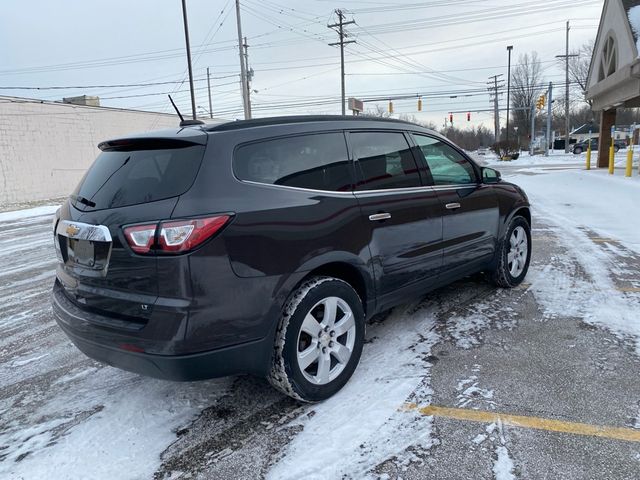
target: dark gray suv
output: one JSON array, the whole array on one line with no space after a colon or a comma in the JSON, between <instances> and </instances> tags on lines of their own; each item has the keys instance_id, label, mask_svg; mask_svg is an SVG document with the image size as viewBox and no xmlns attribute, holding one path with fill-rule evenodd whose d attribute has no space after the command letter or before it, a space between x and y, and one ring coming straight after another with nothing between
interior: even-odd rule
<instances>
[{"instance_id":1,"label":"dark gray suv","mask_svg":"<svg viewBox=\"0 0 640 480\"><path fill-rule=\"evenodd\" d=\"M501 179L497 171L477 166L466 154L437 133L407 122L349 117L317 116L274 118L227 123L215 126L197 125L102 142L101 153L55 217L54 234L59 263L53 293L54 314L60 326L80 350L99 361L145 375L174 380L193 380L243 373L266 376L275 387L300 400L319 401L335 393L348 381L358 363L364 343L365 321L373 315L474 272L485 271L496 286L513 287L526 276L531 250L529 202L520 188Z\"/></svg>"}]
</instances>

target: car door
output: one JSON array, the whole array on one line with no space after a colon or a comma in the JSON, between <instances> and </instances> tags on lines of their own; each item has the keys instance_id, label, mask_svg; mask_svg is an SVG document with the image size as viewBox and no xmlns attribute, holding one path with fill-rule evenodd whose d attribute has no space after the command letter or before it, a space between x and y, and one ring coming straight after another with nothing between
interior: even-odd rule
<instances>
[{"instance_id":1,"label":"car door","mask_svg":"<svg viewBox=\"0 0 640 480\"><path fill-rule=\"evenodd\" d=\"M436 191L443 209L443 275L459 276L461 272L472 271L479 265L492 259L496 249L499 220L498 199L491 186L482 183L474 165L458 150L440 138L423 134L413 133L411 135L422 157L421 161L426 162Z\"/></svg>"},{"instance_id":2,"label":"car door","mask_svg":"<svg viewBox=\"0 0 640 480\"><path fill-rule=\"evenodd\" d=\"M376 286L379 308L393 305L411 293L426 288L436 280L442 264L442 223L440 202L437 194L431 187L424 184L414 154L405 133L398 131L350 131L348 135L350 150L354 159L357 182L354 193L359 203L370 251L372 267L376 281Z\"/></svg>"}]
</instances>

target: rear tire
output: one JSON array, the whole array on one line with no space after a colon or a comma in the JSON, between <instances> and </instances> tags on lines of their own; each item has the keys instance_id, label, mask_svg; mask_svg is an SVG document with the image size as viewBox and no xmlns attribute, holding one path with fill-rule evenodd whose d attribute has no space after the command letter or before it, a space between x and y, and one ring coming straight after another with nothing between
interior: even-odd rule
<instances>
[{"instance_id":1,"label":"rear tire","mask_svg":"<svg viewBox=\"0 0 640 480\"><path fill-rule=\"evenodd\" d=\"M497 286L505 288L512 288L518 285L524 280L529 268L531 253L531 237L529 224L525 218L521 216L516 216L511 221L503 238L500 242L498 249L498 261L497 266L494 270L490 272L490 280Z\"/></svg>"},{"instance_id":2,"label":"rear tire","mask_svg":"<svg viewBox=\"0 0 640 480\"><path fill-rule=\"evenodd\" d=\"M573 153L576 154L581 154L583 150L581 149L583 148L577 147L575 149L574 147Z\"/></svg>"},{"instance_id":3,"label":"rear tire","mask_svg":"<svg viewBox=\"0 0 640 480\"><path fill-rule=\"evenodd\" d=\"M268 380L275 388L296 399L307 402L316 402L328 398L340 390L347 382L355 370L360 358L364 342L364 312L362 302L355 290L347 282L331 277L312 277L295 290L288 300L278 326L276 334L273 358Z\"/></svg>"}]
</instances>

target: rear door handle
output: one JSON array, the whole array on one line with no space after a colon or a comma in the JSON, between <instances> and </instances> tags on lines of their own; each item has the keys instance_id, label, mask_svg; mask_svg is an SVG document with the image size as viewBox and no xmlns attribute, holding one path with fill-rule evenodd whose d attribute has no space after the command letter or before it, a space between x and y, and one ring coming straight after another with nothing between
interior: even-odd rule
<instances>
[{"instance_id":1,"label":"rear door handle","mask_svg":"<svg viewBox=\"0 0 640 480\"><path fill-rule=\"evenodd\" d=\"M453 210L457 209L461 207L461 204L459 203L449 203L445 205L446 209Z\"/></svg>"},{"instance_id":2,"label":"rear door handle","mask_svg":"<svg viewBox=\"0 0 640 480\"><path fill-rule=\"evenodd\" d=\"M391 214L389 213L384 212L384 213L373 214L369 216L369 220L372 221L379 221L389 219L391 218Z\"/></svg>"}]
</instances>

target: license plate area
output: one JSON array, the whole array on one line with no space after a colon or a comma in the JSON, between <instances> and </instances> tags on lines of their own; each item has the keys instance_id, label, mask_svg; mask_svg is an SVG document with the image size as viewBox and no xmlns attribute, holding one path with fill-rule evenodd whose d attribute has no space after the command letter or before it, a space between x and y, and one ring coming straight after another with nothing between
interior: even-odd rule
<instances>
[{"instance_id":1,"label":"license plate area","mask_svg":"<svg viewBox=\"0 0 640 480\"><path fill-rule=\"evenodd\" d=\"M95 266L95 251L93 242L86 240L80 240L69 238L68 241L68 246L69 260L73 263L92 268Z\"/></svg>"},{"instance_id":2,"label":"license plate area","mask_svg":"<svg viewBox=\"0 0 640 480\"><path fill-rule=\"evenodd\" d=\"M106 276L111 252L112 240L108 228L100 225L91 225L78 222L60 221L56 230L56 247L59 251L59 257L66 268L71 270L78 274L89 276Z\"/></svg>"}]
</instances>

